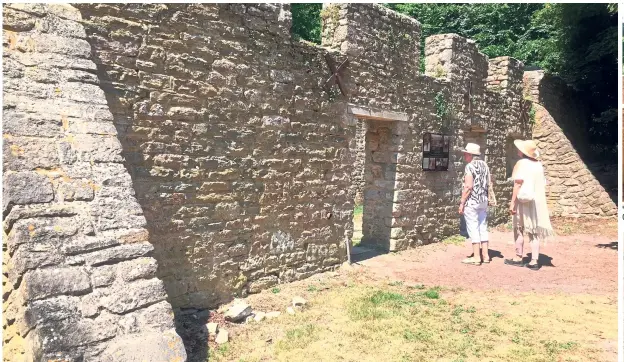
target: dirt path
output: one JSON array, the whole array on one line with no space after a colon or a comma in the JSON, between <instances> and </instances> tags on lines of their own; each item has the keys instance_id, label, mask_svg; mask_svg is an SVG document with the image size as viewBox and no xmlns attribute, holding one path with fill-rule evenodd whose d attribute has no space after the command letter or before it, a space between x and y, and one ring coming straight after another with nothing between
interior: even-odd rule
<instances>
[{"instance_id":1,"label":"dirt path","mask_svg":"<svg viewBox=\"0 0 624 362\"><path fill-rule=\"evenodd\" d=\"M469 245L433 244L398 253L370 256L350 266L346 264L337 271L318 274L307 279L285 284L248 296L246 300L255 312L282 311L277 318L256 323L236 324L225 322L219 313L212 313L211 319L230 332L231 342L218 347L205 331L205 320L201 320L201 339L196 345L203 353L195 353L196 361L269 361L376 361L380 360L397 361L430 360L445 361L617 361L617 289L618 285L617 220L572 221L564 220L554 224L559 236L541 248L542 269L538 271L504 265L504 259L513 255L512 233L504 229L491 232L492 263L478 267L460 264L470 251ZM286 310L295 296L303 298L309 302L291 316ZM189 317L198 318L193 312Z\"/></svg>"},{"instance_id":2,"label":"dirt path","mask_svg":"<svg viewBox=\"0 0 624 362\"><path fill-rule=\"evenodd\" d=\"M554 292L607 295L617 298L618 259L617 250L612 243L617 242L614 237L579 234L558 237L540 249L540 261L544 266L538 271L532 271L525 268L512 267L504 264L504 258L512 257L514 252L511 232L491 231L491 254L494 258L489 265L473 266L461 264L461 260L471 253L469 244L463 245L452 245L434 244L396 254L381 255L363 261L357 264L379 276L408 282L478 290L504 290L510 292Z\"/></svg>"}]
</instances>

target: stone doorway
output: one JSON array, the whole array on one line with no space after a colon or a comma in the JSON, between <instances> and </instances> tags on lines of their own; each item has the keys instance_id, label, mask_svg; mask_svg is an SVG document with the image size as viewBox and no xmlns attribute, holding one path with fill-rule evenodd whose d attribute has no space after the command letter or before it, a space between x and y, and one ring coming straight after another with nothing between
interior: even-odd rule
<instances>
[{"instance_id":1,"label":"stone doorway","mask_svg":"<svg viewBox=\"0 0 624 362\"><path fill-rule=\"evenodd\" d=\"M405 114L390 112L375 112L368 110L356 109L362 113L353 113L357 120L355 168L356 196L354 214L354 236L351 241L350 249L352 255L357 257L360 253L385 252L393 250L392 233L394 200L397 191L396 177L398 157L402 139L400 132L400 124L408 118Z\"/></svg>"},{"instance_id":2,"label":"stone doorway","mask_svg":"<svg viewBox=\"0 0 624 362\"><path fill-rule=\"evenodd\" d=\"M363 198L362 233L361 245L382 250L390 250L390 243L392 209L395 190L397 153L399 140L395 130L397 121L373 120L367 120L367 131L365 136Z\"/></svg>"}]
</instances>

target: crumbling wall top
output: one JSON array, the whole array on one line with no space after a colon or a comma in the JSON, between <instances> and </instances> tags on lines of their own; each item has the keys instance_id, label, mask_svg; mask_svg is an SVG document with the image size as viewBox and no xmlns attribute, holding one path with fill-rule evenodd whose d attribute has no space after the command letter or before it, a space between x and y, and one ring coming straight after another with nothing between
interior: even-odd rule
<instances>
[{"instance_id":1,"label":"crumbling wall top","mask_svg":"<svg viewBox=\"0 0 624 362\"><path fill-rule=\"evenodd\" d=\"M389 74L412 75L417 75L419 70L421 26L417 20L378 5L350 3L342 4L324 4L322 12L323 38L322 45L329 48L339 50L351 58L357 58L361 63L373 66Z\"/></svg>"},{"instance_id":2,"label":"crumbling wall top","mask_svg":"<svg viewBox=\"0 0 624 362\"><path fill-rule=\"evenodd\" d=\"M444 78L454 81L460 81L464 83L472 81L477 89L484 87L488 72L488 63L487 56L479 51L477 46L474 40L468 39L455 34L439 34L428 37L425 42L425 74L437 78Z\"/></svg>"}]
</instances>

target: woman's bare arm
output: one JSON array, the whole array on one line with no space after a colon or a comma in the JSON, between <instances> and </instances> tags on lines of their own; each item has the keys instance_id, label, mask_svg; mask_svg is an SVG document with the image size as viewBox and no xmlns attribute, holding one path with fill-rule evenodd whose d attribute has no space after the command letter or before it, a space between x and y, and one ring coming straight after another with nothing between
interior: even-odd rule
<instances>
[{"instance_id":1,"label":"woman's bare arm","mask_svg":"<svg viewBox=\"0 0 624 362\"><path fill-rule=\"evenodd\" d=\"M463 211L465 204L466 201L470 195L473 189L474 182L472 174L468 173L467 173L464 178L464 183L459 209L459 213L463 215Z\"/></svg>"}]
</instances>

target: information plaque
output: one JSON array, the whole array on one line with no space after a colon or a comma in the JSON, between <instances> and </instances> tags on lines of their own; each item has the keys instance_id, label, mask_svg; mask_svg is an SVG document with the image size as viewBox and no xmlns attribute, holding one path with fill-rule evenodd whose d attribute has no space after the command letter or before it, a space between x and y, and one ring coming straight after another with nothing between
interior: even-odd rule
<instances>
[{"instance_id":1,"label":"information plaque","mask_svg":"<svg viewBox=\"0 0 624 362\"><path fill-rule=\"evenodd\" d=\"M450 136L436 133L425 133L423 137L423 147L422 145L423 159L422 166L424 171L447 171L448 169L450 151Z\"/></svg>"}]
</instances>

